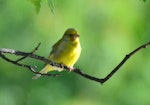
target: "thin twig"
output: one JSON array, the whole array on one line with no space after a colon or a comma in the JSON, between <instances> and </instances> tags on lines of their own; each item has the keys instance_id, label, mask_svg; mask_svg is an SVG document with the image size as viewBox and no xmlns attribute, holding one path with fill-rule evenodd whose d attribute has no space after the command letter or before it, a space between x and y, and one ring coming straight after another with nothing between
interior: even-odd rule
<instances>
[{"instance_id":1,"label":"thin twig","mask_svg":"<svg viewBox=\"0 0 150 105\"><path fill-rule=\"evenodd\" d=\"M35 53L35 50L36 52L41 44L40 42L35 48L33 51L32 51L27 55L20 58L15 61L16 62L18 62L26 58L31 54Z\"/></svg>"},{"instance_id":2,"label":"thin twig","mask_svg":"<svg viewBox=\"0 0 150 105\"><path fill-rule=\"evenodd\" d=\"M104 78L103 79L101 83L104 83L114 75L120 68L129 58L142 49L143 49L150 45L150 42L147 43L143 45L142 45L128 54L124 57L124 58L112 71Z\"/></svg>"},{"instance_id":3,"label":"thin twig","mask_svg":"<svg viewBox=\"0 0 150 105\"><path fill-rule=\"evenodd\" d=\"M75 67L74 72L88 79L101 83L103 83L103 79L92 76L89 75L84 73L84 72L77 68L76 69Z\"/></svg>"},{"instance_id":4,"label":"thin twig","mask_svg":"<svg viewBox=\"0 0 150 105\"><path fill-rule=\"evenodd\" d=\"M29 57L37 60L42 61L49 64L53 66L56 66L61 68L62 67L61 64L60 64L53 62L52 61L40 56L36 55L32 53L23 52L19 51L16 51L11 49L1 48L0 51L0 56L5 60L19 66L28 68L29 69L34 73L38 74L45 75L49 76L49 74L42 74L38 72L36 72L34 68L33 67L33 66L24 65L17 62L11 60L4 56L2 53L6 53L13 54L18 56ZM145 44L144 44L131 52L125 56L123 60L110 72L107 76L103 78L99 78L91 76L85 73L79 69L78 68L74 68L74 72L88 79L98 82L102 84L104 83L112 77L122 66L129 58L142 49L145 48L150 45L150 42L149 42ZM64 65L64 69L69 70L69 68L65 66ZM52 76L51 73L50 76Z\"/></svg>"},{"instance_id":5,"label":"thin twig","mask_svg":"<svg viewBox=\"0 0 150 105\"><path fill-rule=\"evenodd\" d=\"M21 64L8 58L4 55L1 53L0 52L0 56L5 60L8 62L9 62L18 66L27 68L27 69L36 74L40 74L46 76L51 76L55 77L59 75L60 74L53 74L47 73L49 74L43 74L39 72L38 73L35 69L36 67L35 66L31 66L23 64Z\"/></svg>"}]
</instances>

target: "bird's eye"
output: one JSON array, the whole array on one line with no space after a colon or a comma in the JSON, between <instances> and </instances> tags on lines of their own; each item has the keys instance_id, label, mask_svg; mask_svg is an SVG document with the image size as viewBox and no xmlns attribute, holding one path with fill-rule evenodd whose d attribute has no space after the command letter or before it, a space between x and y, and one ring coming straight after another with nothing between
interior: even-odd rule
<instances>
[{"instance_id":1,"label":"bird's eye","mask_svg":"<svg viewBox=\"0 0 150 105\"><path fill-rule=\"evenodd\" d=\"M73 34L69 34L69 36L73 36Z\"/></svg>"}]
</instances>

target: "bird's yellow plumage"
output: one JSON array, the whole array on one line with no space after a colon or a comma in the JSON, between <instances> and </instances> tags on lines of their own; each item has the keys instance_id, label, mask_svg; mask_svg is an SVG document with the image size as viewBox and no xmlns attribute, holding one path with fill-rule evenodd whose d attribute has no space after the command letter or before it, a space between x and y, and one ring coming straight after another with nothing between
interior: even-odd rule
<instances>
[{"instance_id":1,"label":"bird's yellow plumage","mask_svg":"<svg viewBox=\"0 0 150 105\"><path fill-rule=\"evenodd\" d=\"M74 28L70 28L66 30L63 36L58 42L53 45L52 50L48 58L48 59L53 61L54 62L59 63L70 68L70 70L71 70L78 59L80 55L81 51L81 48L79 40L79 36L77 32ZM42 73L46 73L50 71L56 70L61 71L64 69L60 68L46 64L44 68L39 72ZM36 79L41 76L40 74L36 74L33 78L34 79Z\"/></svg>"}]
</instances>

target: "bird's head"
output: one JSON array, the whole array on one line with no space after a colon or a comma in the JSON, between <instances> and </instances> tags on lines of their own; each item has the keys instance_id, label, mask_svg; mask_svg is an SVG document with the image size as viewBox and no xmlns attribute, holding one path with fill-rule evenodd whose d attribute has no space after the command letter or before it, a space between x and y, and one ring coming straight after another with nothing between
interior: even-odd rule
<instances>
[{"instance_id":1,"label":"bird's head","mask_svg":"<svg viewBox=\"0 0 150 105\"><path fill-rule=\"evenodd\" d=\"M79 38L79 36L77 32L74 28L70 28L66 30L63 36L64 39L70 41L74 41Z\"/></svg>"}]
</instances>

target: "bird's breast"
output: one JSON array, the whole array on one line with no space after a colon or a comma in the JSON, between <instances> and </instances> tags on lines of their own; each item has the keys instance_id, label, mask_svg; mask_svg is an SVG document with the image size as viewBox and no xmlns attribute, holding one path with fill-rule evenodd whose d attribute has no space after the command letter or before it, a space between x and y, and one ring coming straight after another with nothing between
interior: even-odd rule
<instances>
[{"instance_id":1,"label":"bird's breast","mask_svg":"<svg viewBox=\"0 0 150 105\"><path fill-rule=\"evenodd\" d=\"M65 42L61 44L58 49L59 49L54 56L54 61L58 63L61 63L68 67L73 67L74 63L75 64L79 57L81 52L81 47L79 41L77 44L67 43L69 42Z\"/></svg>"}]
</instances>

